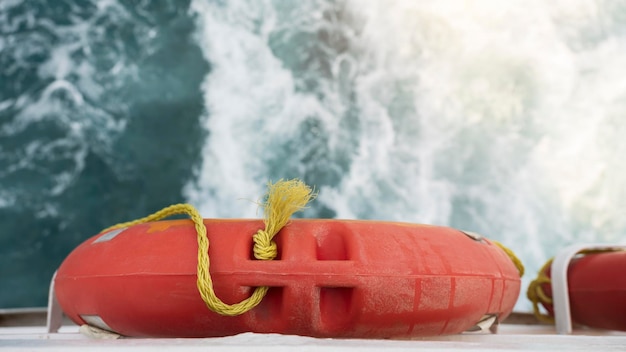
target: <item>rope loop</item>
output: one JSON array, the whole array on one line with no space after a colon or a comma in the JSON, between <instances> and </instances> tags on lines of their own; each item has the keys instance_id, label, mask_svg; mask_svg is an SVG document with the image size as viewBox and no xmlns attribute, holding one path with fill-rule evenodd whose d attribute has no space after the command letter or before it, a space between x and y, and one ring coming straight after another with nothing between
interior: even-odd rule
<instances>
[{"instance_id":1,"label":"rope loop","mask_svg":"<svg viewBox=\"0 0 626 352\"><path fill-rule=\"evenodd\" d=\"M202 218L197 210L191 204L175 204L158 211L146 217L112 226L101 232L106 232L111 230L160 220L173 215L182 214L188 215L194 224L197 235L198 251L197 256L198 260L197 269L197 287L201 297L210 310L219 314L227 316L234 316L242 314L250 310L259 304L265 296L269 287L257 287L248 298L232 305L225 303L217 297L214 291L213 282L210 274L209 245L206 227ZM268 182L268 190L265 201L262 205L265 211L265 229L260 229L253 237L255 258L263 260L273 260L277 255L277 245L272 239L288 222L292 214L303 209L307 203L316 197L316 193L300 180L296 179L285 181L281 180L274 184Z\"/></svg>"}]
</instances>

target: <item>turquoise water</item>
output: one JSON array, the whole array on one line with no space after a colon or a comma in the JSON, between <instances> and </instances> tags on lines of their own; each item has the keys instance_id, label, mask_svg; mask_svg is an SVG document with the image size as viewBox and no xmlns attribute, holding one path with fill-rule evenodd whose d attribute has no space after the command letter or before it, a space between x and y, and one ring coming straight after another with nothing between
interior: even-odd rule
<instances>
[{"instance_id":1,"label":"turquoise water","mask_svg":"<svg viewBox=\"0 0 626 352\"><path fill-rule=\"evenodd\" d=\"M193 1L41 1L3 0L0 7L0 307L44 306L49 278L65 256L80 242L111 224L143 216L175 202L191 202L207 217L260 217L254 201L263 194L265 181L299 176L321 192L303 217L378 219L448 225L497 239L515 250L529 268L525 284L544 261L569 243L626 241L626 167L622 161L626 151L626 65L626 1L503 2L491 1Z\"/></svg>"}]
</instances>

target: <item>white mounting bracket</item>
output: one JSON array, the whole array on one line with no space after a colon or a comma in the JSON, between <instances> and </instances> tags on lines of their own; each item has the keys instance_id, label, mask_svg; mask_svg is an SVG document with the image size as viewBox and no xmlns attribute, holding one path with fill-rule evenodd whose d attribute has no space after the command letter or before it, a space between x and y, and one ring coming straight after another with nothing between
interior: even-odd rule
<instances>
[{"instance_id":1,"label":"white mounting bracket","mask_svg":"<svg viewBox=\"0 0 626 352\"><path fill-rule=\"evenodd\" d=\"M568 268L571 261L578 253L587 250L626 250L626 245L595 243L597 244L578 244L567 247L558 253L555 257L551 265L551 282L555 320L556 330L558 334L571 334L572 330L572 325L568 285Z\"/></svg>"},{"instance_id":2,"label":"white mounting bracket","mask_svg":"<svg viewBox=\"0 0 626 352\"><path fill-rule=\"evenodd\" d=\"M47 333L57 333L59 330L63 322L63 312L61 307L56 298L54 287L56 275L56 270L52 277L49 290L48 302L47 313Z\"/></svg>"}]
</instances>

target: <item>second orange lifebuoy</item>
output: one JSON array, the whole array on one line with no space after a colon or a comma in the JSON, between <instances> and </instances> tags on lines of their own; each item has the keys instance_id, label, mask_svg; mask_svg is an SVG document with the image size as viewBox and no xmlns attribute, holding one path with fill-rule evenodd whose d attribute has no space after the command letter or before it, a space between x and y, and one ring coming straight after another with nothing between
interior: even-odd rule
<instances>
[{"instance_id":1,"label":"second orange lifebuoy","mask_svg":"<svg viewBox=\"0 0 626 352\"><path fill-rule=\"evenodd\" d=\"M567 276L571 318L576 323L596 328L626 331L626 251L614 251L588 254L575 259L569 265ZM552 288L549 282L539 285L548 298L552 299ZM553 305L540 300L541 305L547 310L550 316L554 316ZM551 268L548 264L545 269L545 274L549 277Z\"/></svg>"}]
</instances>

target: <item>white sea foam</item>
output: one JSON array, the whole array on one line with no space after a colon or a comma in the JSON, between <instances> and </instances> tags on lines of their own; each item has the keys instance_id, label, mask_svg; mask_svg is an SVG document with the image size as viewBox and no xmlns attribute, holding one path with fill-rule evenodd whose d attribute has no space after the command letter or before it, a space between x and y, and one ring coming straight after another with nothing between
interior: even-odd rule
<instances>
[{"instance_id":1,"label":"white sea foam","mask_svg":"<svg viewBox=\"0 0 626 352\"><path fill-rule=\"evenodd\" d=\"M544 261L570 242L617 241L624 238L626 201L625 132L626 65L626 38L619 17L626 9L621 3L593 1L439 1L424 2L398 1L359 1L288 4L268 1L192 2L192 10L199 20L197 39L212 67L203 87L208 114L204 123L210 134L204 148L204 158L196 180L187 187L188 198L199 206L205 216L231 217L256 216L254 207L236 201L240 198L256 199L263 191L263 181L284 171L306 179L311 171L342 170L339 181L321 182L318 202L333 210L338 218L363 218L420 222L454 226L482 233L512 247L529 267L525 285ZM316 140L324 150L316 170L306 159L295 159L305 142L298 143L303 121L311 117L319 121ZM292 61L309 52L317 67L293 65ZM312 34L320 44L313 46L306 39L289 41L289 36ZM274 153L281 156L283 163L267 167Z\"/></svg>"},{"instance_id":2,"label":"white sea foam","mask_svg":"<svg viewBox=\"0 0 626 352\"><path fill-rule=\"evenodd\" d=\"M200 182L196 185L190 185L188 193L193 202L198 203L204 213L214 216L255 216L256 206L252 204L246 205L235 201L242 198L254 200L262 193L264 184L257 181L265 177L266 170L263 162L273 141L279 136L292 134L296 125L311 113L332 120L332 116L321 103L309 94L305 94L295 91L293 73L284 68L281 61L276 58L268 44L269 34L286 24L278 25L275 19L277 10L268 2L251 1L220 4L209 2L192 2L192 10L200 16L198 38L207 59L212 64L212 72L206 80L204 86L206 106L211 117L206 119L206 128L211 134L204 149L204 158L200 173ZM234 210L243 207L248 209L241 211ZM290 18L296 23L298 18Z\"/></svg>"}]
</instances>

